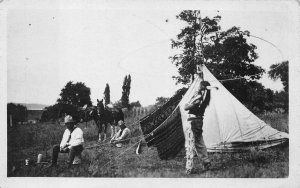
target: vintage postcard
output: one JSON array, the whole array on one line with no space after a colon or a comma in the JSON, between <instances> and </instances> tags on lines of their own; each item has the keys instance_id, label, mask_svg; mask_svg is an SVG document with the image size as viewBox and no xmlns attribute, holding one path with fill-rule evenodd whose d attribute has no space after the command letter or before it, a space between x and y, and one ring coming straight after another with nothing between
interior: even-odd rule
<instances>
[{"instance_id":1,"label":"vintage postcard","mask_svg":"<svg viewBox=\"0 0 300 188\"><path fill-rule=\"evenodd\" d=\"M297 158L299 143L298 133L299 109L298 85L299 69L299 1L293 1L113 1L23 1L1 0L0 4L1 118L1 167L1 187L42 186L74 187L90 185L97 186L171 186L280 187L299 187L299 162Z\"/></svg>"}]
</instances>

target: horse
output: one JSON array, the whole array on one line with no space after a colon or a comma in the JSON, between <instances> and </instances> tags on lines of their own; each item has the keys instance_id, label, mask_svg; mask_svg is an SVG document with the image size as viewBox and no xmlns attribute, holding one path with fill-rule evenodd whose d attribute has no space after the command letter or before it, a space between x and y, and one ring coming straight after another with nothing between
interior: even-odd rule
<instances>
[{"instance_id":1,"label":"horse","mask_svg":"<svg viewBox=\"0 0 300 188\"><path fill-rule=\"evenodd\" d=\"M121 109L115 108L110 109L106 106L103 105L103 98L102 100L98 100L97 98L97 106L93 108L93 109L90 114L92 118L96 123L98 130L98 141L102 141L101 136L102 131L104 135L103 141L105 141L107 137L107 129L109 123L111 126L111 138L116 132L116 125L120 120L124 121L124 115Z\"/></svg>"},{"instance_id":2,"label":"horse","mask_svg":"<svg viewBox=\"0 0 300 188\"><path fill-rule=\"evenodd\" d=\"M92 111L94 107L93 106L89 106L85 105L86 106L81 107L78 109L79 113L79 119L81 123L85 123L85 129L87 129L87 125L89 121L94 120L90 115L90 114Z\"/></svg>"}]
</instances>

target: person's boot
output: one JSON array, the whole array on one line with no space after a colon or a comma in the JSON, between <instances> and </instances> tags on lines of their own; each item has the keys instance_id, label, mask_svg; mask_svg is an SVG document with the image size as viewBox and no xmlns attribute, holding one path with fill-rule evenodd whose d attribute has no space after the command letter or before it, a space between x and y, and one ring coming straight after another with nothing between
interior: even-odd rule
<instances>
[{"instance_id":1,"label":"person's boot","mask_svg":"<svg viewBox=\"0 0 300 188\"><path fill-rule=\"evenodd\" d=\"M186 174L189 175L192 173L192 169L186 169Z\"/></svg>"}]
</instances>

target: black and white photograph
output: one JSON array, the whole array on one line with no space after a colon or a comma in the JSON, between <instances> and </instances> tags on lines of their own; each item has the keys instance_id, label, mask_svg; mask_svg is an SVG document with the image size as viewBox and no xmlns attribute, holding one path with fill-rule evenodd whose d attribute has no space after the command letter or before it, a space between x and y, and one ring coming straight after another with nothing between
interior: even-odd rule
<instances>
[{"instance_id":1,"label":"black and white photograph","mask_svg":"<svg viewBox=\"0 0 300 188\"><path fill-rule=\"evenodd\" d=\"M72 179L95 180L101 185L101 180L105 180L105 185L120 178L130 178L131 182L146 180L195 181L226 179L235 180L248 179L251 183L241 186L288 187L297 187L295 171L300 167L299 162L293 163L297 154L295 143L299 142L297 125L299 121L297 86L299 70L299 1L185 1L113 1L29 1L19 2L2 0L0 4L1 24L1 109L1 145L6 149L1 153L2 175L5 181L2 187L14 187L12 182L21 180L34 185L35 181ZM267 184L270 178L279 182ZM186 185L179 181L181 187ZM19 182L15 187L23 185Z\"/></svg>"}]
</instances>

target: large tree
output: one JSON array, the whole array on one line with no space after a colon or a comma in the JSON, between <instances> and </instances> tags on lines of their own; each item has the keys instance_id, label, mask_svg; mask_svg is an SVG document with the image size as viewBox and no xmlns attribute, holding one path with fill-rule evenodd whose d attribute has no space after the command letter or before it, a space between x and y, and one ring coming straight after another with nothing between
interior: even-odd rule
<instances>
[{"instance_id":1,"label":"large tree","mask_svg":"<svg viewBox=\"0 0 300 188\"><path fill-rule=\"evenodd\" d=\"M104 97L105 105L106 105L110 103L110 88L107 82L104 93Z\"/></svg>"},{"instance_id":2,"label":"large tree","mask_svg":"<svg viewBox=\"0 0 300 188\"><path fill-rule=\"evenodd\" d=\"M287 61L285 61L280 63L274 64L273 63L270 67L270 71L268 71L268 74L271 79L275 80L280 79L284 87L284 91L287 92L288 92L288 66L289 62Z\"/></svg>"},{"instance_id":3,"label":"large tree","mask_svg":"<svg viewBox=\"0 0 300 188\"><path fill-rule=\"evenodd\" d=\"M190 82L196 72L196 65L203 64L207 65L218 79L226 79L234 77L241 77L250 76L250 79L258 79L264 71L261 67L252 64L258 57L255 51L256 46L247 42L247 37L251 36L249 31L242 31L237 27L232 27L226 31L222 31L219 25L221 18L220 16L216 16L211 19L207 17L201 19L199 10L190 11L192 10L185 10L175 17L185 22L187 26L181 30L181 31L177 36L176 40L172 40L172 48L181 50L181 52L171 57L172 62L177 66L180 76L174 78L180 83L186 84L186 83Z\"/></svg>"},{"instance_id":4,"label":"large tree","mask_svg":"<svg viewBox=\"0 0 300 188\"><path fill-rule=\"evenodd\" d=\"M92 104L90 97L90 88L87 87L84 83L80 82L74 83L71 81L69 81L61 91L60 96L60 97L57 101L58 103L65 104L73 105L77 107L82 107L85 105L91 106Z\"/></svg>"},{"instance_id":5,"label":"large tree","mask_svg":"<svg viewBox=\"0 0 300 188\"><path fill-rule=\"evenodd\" d=\"M131 107L129 105L129 99L131 84L131 78L130 73L127 77L127 74L124 79L122 88L123 92L122 90L122 95L121 99L122 105L123 108L127 108Z\"/></svg>"},{"instance_id":6,"label":"large tree","mask_svg":"<svg viewBox=\"0 0 300 188\"><path fill-rule=\"evenodd\" d=\"M221 17L217 16L210 18L209 17L201 18L199 10L185 10L175 17L183 21L187 24L186 25L172 42L171 48L179 50L179 53L171 57L172 63L175 64L178 70L179 76L174 77L178 83L186 84L192 81L196 72L196 65L205 64L218 80L223 80L222 84L240 100L244 103L246 103L250 88L249 84L250 82L260 78L264 70L259 66L252 64L258 57L257 53L255 52L256 46L248 42L247 39L250 35L250 31L243 31L237 27L233 27L223 32L219 24ZM247 78L235 80L231 78Z\"/></svg>"},{"instance_id":7,"label":"large tree","mask_svg":"<svg viewBox=\"0 0 300 188\"><path fill-rule=\"evenodd\" d=\"M60 103L56 103L56 104L46 107L43 112L41 117L41 121L54 121L60 118L64 117L64 115L71 115L75 121L79 121L80 119L80 114L79 108L73 105L69 104Z\"/></svg>"}]
</instances>

